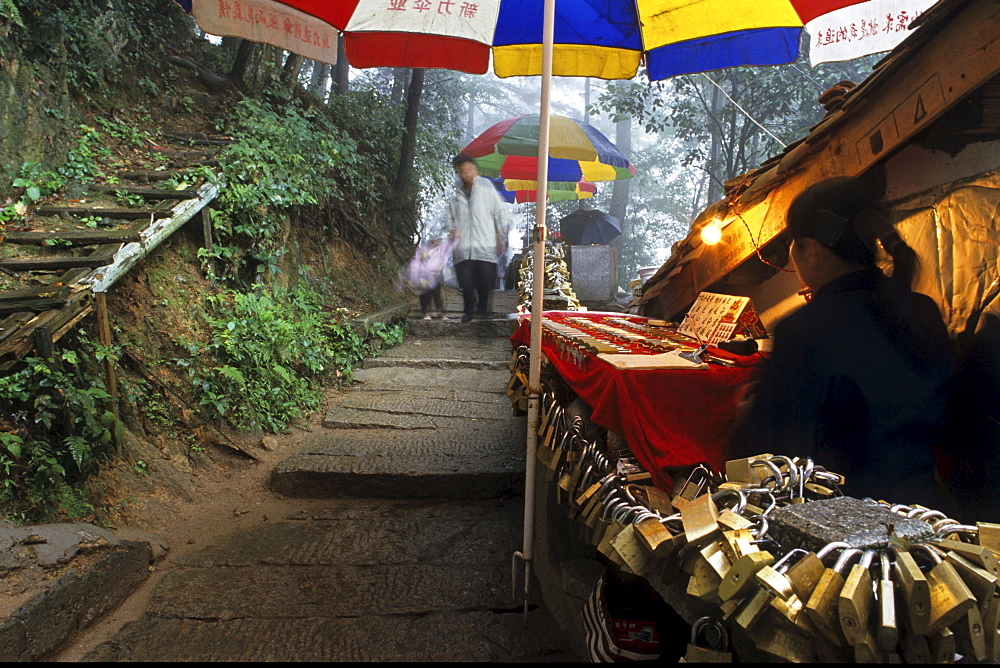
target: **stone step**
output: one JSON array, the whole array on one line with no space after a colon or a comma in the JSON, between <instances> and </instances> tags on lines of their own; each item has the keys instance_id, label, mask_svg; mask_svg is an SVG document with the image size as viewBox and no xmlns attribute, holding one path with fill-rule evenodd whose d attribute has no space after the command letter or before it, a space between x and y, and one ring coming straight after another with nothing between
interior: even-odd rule
<instances>
[{"instance_id":1,"label":"stone step","mask_svg":"<svg viewBox=\"0 0 1000 668\"><path fill-rule=\"evenodd\" d=\"M159 584L149 604L149 611L165 617L224 620L251 617L300 617L327 618L385 615L419 615L442 610L471 609L487 610L512 606L510 589L499 585L509 581L510 567L506 561L484 564L443 564L432 561L422 564L379 565L368 569L337 565L260 566L237 568L179 568L168 573ZM470 581L497 583L493 587L468 587ZM303 591L299 586L306 580L312 585Z\"/></svg>"},{"instance_id":2,"label":"stone step","mask_svg":"<svg viewBox=\"0 0 1000 668\"><path fill-rule=\"evenodd\" d=\"M489 411L490 417L468 417L386 412L361 409L339 408L331 408L324 417L323 426L328 429L386 429L397 430L458 429L469 423L487 425L494 425L498 428L506 428L506 421L513 417L509 401L507 406Z\"/></svg>"},{"instance_id":3,"label":"stone step","mask_svg":"<svg viewBox=\"0 0 1000 668\"><path fill-rule=\"evenodd\" d=\"M446 319L423 320L418 311L408 319L411 336L419 338L461 337L468 338L498 338L509 339L517 327L517 320L505 317L493 317L489 319L475 319L468 323L461 323L462 312L449 313Z\"/></svg>"},{"instance_id":4,"label":"stone step","mask_svg":"<svg viewBox=\"0 0 1000 668\"><path fill-rule=\"evenodd\" d=\"M427 392L410 391L406 392L381 391L353 392L343 396L339 404L330 408L324 419L323 426L329 428L377 428L416 429L461 427L467 421L489 421L506 420L511 417L510 402L500 392L486 393L463 392L451 390L432 390Z\"/></svg>"},{"instance_id":5,"label":"stone step","mask_svg":"<svg viewBox=\"0 0 1000 668\"><path fill-rule=\"evenodd\" d=\"M401 344L376 357L365 359L364 368L395 367L454 369L462 368L503 370L508 368L512 348L508 338L494 337L467 338L460 336L447 336L439 339L431 338L409 338ZM485 320L470 324L488 324Z\"/></svg>"},{"instance_id":6,"label":"stone step","mask_svg":"<svg viewBox=\"0 0 1000 668\"><path fill-rule=\"evenodd\" d=\"M279 521L266 524L240 535L238 551L230 545L215 546L178 558L175 563L188 567L249 567L257 565L323 566L345 566L412 565L432 563L451 565L480 564L488 558L507 563L510 553L518 547L521 535L522 507L520 503L499 504L495 501L419 501L366 499L363 503L355 500L330 500L326 506L298 515L290 514Z\"/></svg>"},{"instance_id":7,"label":"stone step","mask_svg":"<svg viewBox=\"0 0 1000 668\"><path fill-rule=\"evenodd\" d=\"M405 432L381 429L322 429L307 435L299 453L283 461L271 472L271 487L286 496L340 498L348 497L481 499L517 495L523 491L524 451L526 424L524 418L509 417L505 420L479 421L465 420L461 427L438 429L422 429Z\"/></svg>"},{"instance_id":8,"label":"stone step","mask_svg":"<svg viewBox=\"0 0 1000 668\"><path fill-rule=\"evenodd\" d=\"M511 596L509 555L520 547L521 506L517 503L477 502L389 501L367 499L335 501L237 534L199 552L180 557L154 590L143 619L125 625L114 637L85 655L86 661L514 661L574 659L551 616L542 609L533 609L525 620Z\"/></svg>"},{"instance_id":9,"label":"stone step","mask_svg":"<svg viewBox=\"0 0 1000 668\"><path fill-rule=\"evenodd\" d=\"M364 390L400 390L429 388L450 388L456 391L483 392L502 392L508 382L510 374L506 366L496 370L464 368L423 368L416 374L412 368L404 366L387 366L355 370L353 376L354 381L359 382Z\"/></svg>"},{"instance_id":10,"label":"stone step","mask_svg":"<svg viewBox=\"0 0 1000 668\"><path fill-rule=\"evenodd\" d=\"M291 661L334 662L522 662L542 660L580 660L567 652L552 649L553 623L541 624L536 620L547 616L541 609L530 613L526 622L521 614L497 614L491 611L451 611L410 616L402 615L332 618L277 618L220 620L208 619L175 619L149 616L125 626L113 641L101 645L84 658L88 661L116 662L129 661L202 662L285 662Z\"/></svg>"}]
</instances>

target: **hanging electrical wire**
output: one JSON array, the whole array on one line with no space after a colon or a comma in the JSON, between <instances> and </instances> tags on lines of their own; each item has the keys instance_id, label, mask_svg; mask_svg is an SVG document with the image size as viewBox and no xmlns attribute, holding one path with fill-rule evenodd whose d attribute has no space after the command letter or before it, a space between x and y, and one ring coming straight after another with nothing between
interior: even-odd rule
<instances>
[{"instance_id":1,"label":"hanging electrical wire","mask_svg":"<svg viewBox=\"0 0 1000 668\"><path fill-rule=\"evenodd\" d=\"M721 86L705 73L701 73L704 78L705 78L718 88L726 98L750 120L764 131L768 135L781 145L784 149L788 145L781 140L758 121L729 95L722 86Z\"/></svg>"}]
</instances>

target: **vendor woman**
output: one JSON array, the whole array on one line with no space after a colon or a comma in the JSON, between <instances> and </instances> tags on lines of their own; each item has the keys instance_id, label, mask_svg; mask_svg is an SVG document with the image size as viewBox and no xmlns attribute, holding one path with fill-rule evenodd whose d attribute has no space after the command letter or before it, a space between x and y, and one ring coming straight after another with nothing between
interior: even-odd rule
<instances>
[{"instance_id":1,"label":"vendor woman","mask_svg":"<svg viewBox=\"0 0 1000 668\"><path fill-rule=\"evenodd\" d=\"M943 435L947 394L954 368L953 351L937 305L928 297L912 292L902 281L888 278L876 267L873 251L859 233L858 226L869 214L863 189L856 181L836 180L814 185L798 196L790 207L786 222L792 239L790 254L796 272L811 296L807 303L780 321L774 329L773 352L748 391L731 444L731 457L741 457L764 453L811 457L816 464L846 476L845 494L902 503L917 503L948 512L953 504L936 480L932 450Z\"/></svg>"}]
</instances>

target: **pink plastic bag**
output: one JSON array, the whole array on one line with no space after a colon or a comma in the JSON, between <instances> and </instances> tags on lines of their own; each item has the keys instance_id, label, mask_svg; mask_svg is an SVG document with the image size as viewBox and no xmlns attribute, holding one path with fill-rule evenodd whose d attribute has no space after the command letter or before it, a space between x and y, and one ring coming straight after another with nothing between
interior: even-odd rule
<instances>
[{"instance_id":1,"label":"pink plastic bag","mask_svg":"<svg viewBox=\"0 0 1000 668\"><path fill-rule=\"evenodd\" d=\"M442 273L450 258L455 245L454 241L446 241L437 240L418 246L413 257L401 276L396 287L400 289L408 289L417 294L422 294L434 289L441 283Z\"/></svg>"}]
</instances>

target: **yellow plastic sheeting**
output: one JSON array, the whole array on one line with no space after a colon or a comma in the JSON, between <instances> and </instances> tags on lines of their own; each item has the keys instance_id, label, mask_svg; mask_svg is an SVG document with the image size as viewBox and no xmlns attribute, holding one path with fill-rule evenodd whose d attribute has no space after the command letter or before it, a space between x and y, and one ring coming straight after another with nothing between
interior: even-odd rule
<instances>
[{"instance_id":1,"label":"yellow plastic sheeting","mask_svg":"<svg viewBox=\"0 0 1000 668\"><path fill-rule=\"evenodd\" d=\"M972 182L964 182L923 194L895 207L892 213L897 233L916 253L920 262L913 289L933 297L943 309L942 316L953 337L965 330L972 315L983 309L985 300L991 300L990 306L996 308L995 291L1000 283L1000 170L982 176Z\"/></svg>"}]
</instances>

